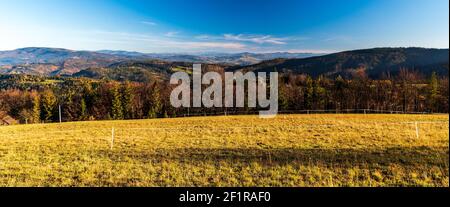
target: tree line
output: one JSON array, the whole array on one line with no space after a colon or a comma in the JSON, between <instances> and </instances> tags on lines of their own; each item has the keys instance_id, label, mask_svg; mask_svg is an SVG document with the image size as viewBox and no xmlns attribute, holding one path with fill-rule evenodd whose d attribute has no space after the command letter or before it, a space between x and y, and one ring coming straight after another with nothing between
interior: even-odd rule
<instances>
[{"instance_id":1,"label":"tree line","mask_svg":"<svg viewBox=\"0 0 450 207\"><path fill-rule=\"evenodd\" d=\"M246 107L242 108L173 108L169 101L171 90L176 86L163 82L150 82L146 83L130 82L122 82L103 80L96 80L81 78L60 78L56 81L40 80L39 84L30 85L30 81L26 81L27 87L22 87L18 81L23 81L23 78L19 78L7 87L2 86L0 93L0 114L7 114L23 123L47 123L59 121L59 106L61 106L62 121L110 120L141 119L176 117L181 117L191 114L208 114L221 113L225 111L238 113L255 112L259 110ZM401 70L399 74L394 76L386 75L381 79L375 80L368 78L363 72L357 73L350 79L345 79L339 76L335 78L320 76L316 78L301 74L281 74L279 82L279 111L324 110L366 109L389 111L448 113L449 86L448 77L439 77L434 73L427 78L413 71Z\"/></svg>"}]
</instances>

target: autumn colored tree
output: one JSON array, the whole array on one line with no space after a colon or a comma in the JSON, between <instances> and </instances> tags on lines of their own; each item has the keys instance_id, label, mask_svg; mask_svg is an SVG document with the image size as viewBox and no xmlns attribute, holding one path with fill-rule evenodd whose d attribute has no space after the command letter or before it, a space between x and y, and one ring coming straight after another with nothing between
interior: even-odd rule
<instances>
[{"instance_id":1,"label":"autumn colored tree","mask_svg":"<svg viewBox=\"0 0 450 207\"><path fill-rule=\"evenodd\" d=\"M11 80L13 84L5 83L0 80L0 111L22 122L38 123L42 120L48 122L56 120L58 102L62 105L64 121L81 121L89 119L103 120L112 119L134 119L183 116L184 115L217 114L225 112L229 114L254 113L261 109L249 107L245 109L239 108L175 108L170 105L170 94L173 87L165 82L158 81L141 83L131 82L122 82L107 80L95 80L72 78L61 78L61 81L47 85L38 84L34 85L28 82L41 82L47 79L42 77L24 77L18 76ZM449 113L448 102L449 94L448 77L438 76L438 73L433 73L429 79L413 70L402 69L395 73L388 73L380 79L371 79L366 75L364 70L359 70L351 76L317 76L312 77L306 74L285 73L280 75L279 84L279 110L322 110L365 109L392 111ZM27 85L21 85L20 81L25 81Z\"/></svg>"}]
</instances>

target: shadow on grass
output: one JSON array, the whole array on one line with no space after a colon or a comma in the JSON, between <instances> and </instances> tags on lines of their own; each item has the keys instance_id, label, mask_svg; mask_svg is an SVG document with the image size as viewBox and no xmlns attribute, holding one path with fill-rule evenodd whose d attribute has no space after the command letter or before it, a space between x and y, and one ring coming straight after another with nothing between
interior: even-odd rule
<instances>
[{"instance_id":1,"label":"shadow on grass","mask_svg":"<svg viewBox=\"0 0 450 207\"><path fill-rule=\"evenodd\" d=\"M154 152L108 151L104 151L111 160L118 162L124 161L130 158L140 160L144 162L149 161L168 161L191 162L218 161L247 163L256 162L265 165L281 165L293 163L298 163L304 165L319 163L326 164L336 164L352 166L359 165L379 165L384 166L392 164L397 164L405 167L424 166L431 166L444 167L449 165L449 149L445 147L428 148L430 147L418 147L402 148L371 149L302 149L288 148L274 149L252 148L235 148L231 149L223 148L191 148L169 149L159 149Z\"/></svg>"}]
</instances>

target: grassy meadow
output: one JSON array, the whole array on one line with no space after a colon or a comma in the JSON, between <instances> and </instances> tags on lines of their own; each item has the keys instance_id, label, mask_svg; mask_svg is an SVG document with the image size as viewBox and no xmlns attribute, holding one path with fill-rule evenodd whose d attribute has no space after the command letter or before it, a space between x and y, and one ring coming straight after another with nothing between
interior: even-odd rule
<instances>
[{"instance_id":1,"label":"grassy meadow","mask_svg":"<svg viewBox=\"0 0 450 207\"><path fill-rule=\"evenodd\" d=\"M117 121L79 122L73 123L5 126L0 128L0 186L444 186L449 187L449 115L340 115L336 114L318 115L280 115L273 119L260 119L256 116L233 116ZM111 150L112 128L114 128L114 144ZM419 134L416 134L415 122L418 122Z\"/></svg>"}]
</instances>

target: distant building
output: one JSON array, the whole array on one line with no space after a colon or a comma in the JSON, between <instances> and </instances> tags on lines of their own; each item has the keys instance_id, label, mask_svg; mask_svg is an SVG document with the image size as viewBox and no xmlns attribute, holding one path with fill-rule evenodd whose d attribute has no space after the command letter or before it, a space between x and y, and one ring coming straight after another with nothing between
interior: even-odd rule
<instances>
[{"instance_id":1,"label":"distant building","mask_svg":"<svg viewBox=\"0 0 450 207\"><path fill-rule=\"evenodd\" d=\"M5 116L5 117L0 118L0 126L2 125L6 126L5 125L7 126L8 125L15 125L19 123L18 121L13 118L9 116Z\"/></svg>"}]
</instances>

